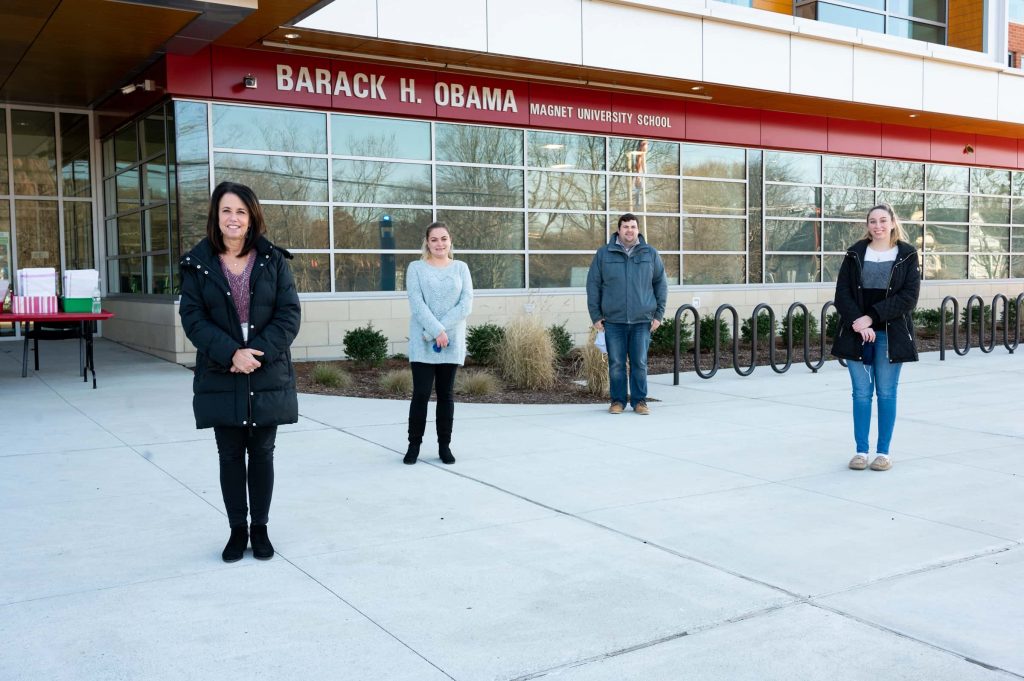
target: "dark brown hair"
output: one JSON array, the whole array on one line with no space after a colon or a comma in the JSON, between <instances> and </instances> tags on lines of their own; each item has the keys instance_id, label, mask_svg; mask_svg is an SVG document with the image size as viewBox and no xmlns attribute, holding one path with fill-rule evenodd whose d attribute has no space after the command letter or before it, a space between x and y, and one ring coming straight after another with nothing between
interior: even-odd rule
<instances>
[{"instance_id":1,"label":"dark brown hair","mask_svg":"<svg viewBox=\"0 0 1024 681\"><path fill-rule=\"evenodd\" d=\"M257 241L266 231L266 227L263 212L256 194L248 186L232 182L225 181L218 184L211 195L207 223L207 236L213 246L214 251L219 254L225 253L227 249L219 225L219 205L222 198L227 194L233 194L239 197L249 212L249 226L240 255L246 255L254 248Z\"/></svg>"},{"instance_id":2,"label":"dark brown hair","mask_svg":"<svg viewBox=\"0 0 1024 681\"><path fill-rule=\"evenodd\" d=\"M625 222L634 221L638 221L635 215L631 213L626 213L619 217L616 232L620 226Z\"/></svg>"}]
</instances>

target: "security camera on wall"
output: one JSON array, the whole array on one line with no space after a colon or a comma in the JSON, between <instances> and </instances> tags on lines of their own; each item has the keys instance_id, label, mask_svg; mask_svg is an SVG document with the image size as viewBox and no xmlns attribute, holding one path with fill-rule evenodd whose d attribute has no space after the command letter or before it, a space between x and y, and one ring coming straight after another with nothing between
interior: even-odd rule
<instances>
[{"instance_id":1,"label":"security camera on wall","mask_svg":"<svg viewBox=\"0 0 1024 681\"><path fill-rule=\"evenodd\" d=\"M245 88L249 89L253 89L257 88L257 77L251 74L246 74L243 79L243 84Z\"/></svg>"}]
</instances>

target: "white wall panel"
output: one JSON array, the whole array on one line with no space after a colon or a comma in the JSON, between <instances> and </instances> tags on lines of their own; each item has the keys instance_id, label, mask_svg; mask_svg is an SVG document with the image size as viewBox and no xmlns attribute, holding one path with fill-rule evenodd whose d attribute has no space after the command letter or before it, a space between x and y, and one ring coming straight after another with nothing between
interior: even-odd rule
<instances>
[{"instance_id":1,"label":"white wall panel","mask_svg":"<svg viewBox=\"0 0 1024 681\"><path fill-rule=\"evenodd\" d=\"M379 38L487 52L486 0L433 0L426 2L419 0L377 0Z\"/></svg>"},{"instance_id":2,"label":"white wall panel","mask_svg":"<svg viewBox=\"0 0 1024 681\"><path fill-rule=\"evenodd\" d=\"M377 37L377 0L336 0L295 25L298 27L347 34Z\"/></svg>"},{"instance_id":3,"label":"white wall panel","mask_svg":"<svg viewBox=\"0 0 1024 681\"><path fill-rule=\"evenodd\" d=\"M789 92L789 78L790 38L788 34L760 30L753 28L704 20L703 50L704 81L750 87L758 89L782 92Z\"/></svg>"},{"instance_id":4,"label":"white wall panel","mask_svg":"<svg viewBox=\"0 0 1024 681\"><path fill-rule=\"evenodd\" d=\"M1024 76L1007 73L998 73L998 120L1010 122L1024 123Z\"/></svg>"},{"instance_id":5,"label":"white wall panel","mask_svg":"<svg viewBox=\"0 0 1024 681\"><path fill-rule=\"evenodd\" d=\"M541 60L573 64L580 64L582 60L581 0L487 0L488 45L490 53L527 57Z\"/></svg>"},{"instance_id":6,"label":"white wall panel","mask_svg":"<svg viewBox=\"0 0 1024 681\"><path fill-rule=\"evenodd\" d=\"M914 109L921 109L923 101L922 83L923 79L923 65L921 57L905 56L871 49L854 47L854 101L859 102Z\"/></svg>"},{"instance_id":7,"label":"white wall panel","mask_svg":"<svg viewBox=\"0 0 1024 681\"><path fill-rule=\"evenodd\" d=\"M702 24L701 19L662 12L642 10L614 4L587 1L583 3L583 64L588 66L680 78L702 79Z\"/></svg>"},{"instance_id":8,"label":"white wall panel","mask_svg":"<svg viewBox=\"0 0 1024 681\"><path fill-rule=\"evenodd\" d=\"M926 60L923 65L923 109L929 111L995 119L998 111L998 72L955 65L941 62Z\"/></svg>"},{"instance_id":9,"label":"white wall panel","mask_svg":"<svg viewBox=\"0 0 1024 681\"><path fill-rule=\"evenodd\" d=\"M791 39L791 93L848 101L853 99L853 46L811 39L793 35Z\"/></svg>"}]
</instances>

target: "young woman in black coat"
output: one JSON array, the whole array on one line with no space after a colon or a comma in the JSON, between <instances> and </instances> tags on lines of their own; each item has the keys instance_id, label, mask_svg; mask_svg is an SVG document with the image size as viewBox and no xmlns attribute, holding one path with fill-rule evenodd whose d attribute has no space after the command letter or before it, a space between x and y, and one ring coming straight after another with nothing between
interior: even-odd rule
<instances>
[{"instance_id":1,"label":"young woman in black coat","mask_svg":"<svg viewBox=\"0 0 1024 681\"><path fill-rule=\"evenodd\" d=\"M847 360L852 386L853 415L856 452L849 464L850 469L861 470L869 467L869 438L873 394L877 394L878 432L875 458L870 464L871 470L884 471L892 467L893 461L889 447L895 424L898 382L902 363L918 360L912 317L918 299L921 279L918 251L906 241L898 219L890 205L882 204L869 209L866 235L848 250L837 279L835 304L840 317L839 329L832 350L833 355Z\"/></svg>"},{"instance_id":2,"label":"young woman in black coat","mask_svg":"<svg viewBox=\"0 0 1024 681\"><path fill-rule=\"evenodd\" d=\"M271 244L263 235L266 229L262 210L254 191L243 185L224 181L215 188L210 201L206 237L180 260L182 276L180 315L185 333L197 350L193 406L197 428L213 427L220 460L220 483L231 532L221 557L226 563L240 560L251 539L254 558L271 559L274 550L266 531L274 481L273 456L277 426L298 421L297 393L289 348L300 326L300 305L288 261L292 254ZM247 488L252 524L248 525Z\"/></svg>"}]
</instances>

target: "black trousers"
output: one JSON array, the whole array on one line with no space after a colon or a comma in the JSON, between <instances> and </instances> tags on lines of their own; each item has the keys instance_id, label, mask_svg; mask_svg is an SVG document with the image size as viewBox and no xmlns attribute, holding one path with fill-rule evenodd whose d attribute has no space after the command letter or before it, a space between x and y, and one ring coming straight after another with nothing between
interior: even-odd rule
<instances>
[{"instance_id":1,"label":"black trousers","mask_svg":"<svg viewBox=\"0 0 1024 681\"><path fill-rule=\"evenodd\" d=\"M247 497L252 510L251 517L252 524L267 524L273 491L274 479L273 455L275 447L277 426L252 428L246 427L215 427L214 431L220 460L220 485L230 527L246 527L248 514ZM248 452L248 470L246 464L246 452Z\"/></svg>"},{"instance_id":2,"label":"black trousers","mask_svg":"<svg viewBox=\"0 0 1024 681\"><path fill-rule=\"evenodd\" d=\"M420 444L424 433L429 401L432 390L436 388L437 405L436 412L436 425L439 444L448 445L451 441L454 411L454 385L458 364L435 364L412 362L411 366L413 377L413 394L409 414L409 443Z\"/></svg>"}]
</instances>

